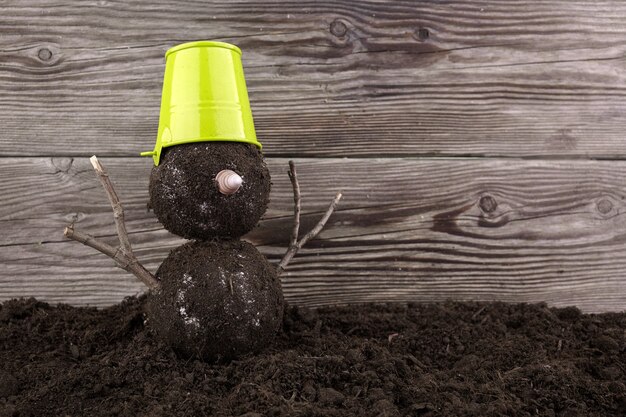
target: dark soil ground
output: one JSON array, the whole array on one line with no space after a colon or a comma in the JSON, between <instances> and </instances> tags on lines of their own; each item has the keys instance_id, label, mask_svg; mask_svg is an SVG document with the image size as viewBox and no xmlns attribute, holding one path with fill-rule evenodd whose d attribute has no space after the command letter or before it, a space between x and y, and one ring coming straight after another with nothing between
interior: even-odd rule
<instances>
[{"instance_id":1,"label":"dark soil ground","mask_svg":"<svg viewBox=\"0 0 626 417\"><path fill-rule=\"evenodd\" d=\"M179 360L170 350L158 343L142 318L143 300L133 298L118 306L103 310L51 306L34 300L6 302L0 310L0 416L202 416L206 415L265 416L299 415L312 416L396 416L626 416L626 314L583 315L576 308L552 309L539 305L452 303L428 305L380 305L327 309L316 311L288 308L285 318L285 331L272 348L228 364L209 364L194 360Z\"/></svg>"}]
</instances>

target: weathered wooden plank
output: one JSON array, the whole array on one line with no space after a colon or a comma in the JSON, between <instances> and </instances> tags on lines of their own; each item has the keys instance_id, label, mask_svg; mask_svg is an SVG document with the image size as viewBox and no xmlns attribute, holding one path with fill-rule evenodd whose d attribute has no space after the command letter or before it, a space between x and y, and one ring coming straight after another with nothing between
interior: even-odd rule
<instances>
[{"instance_id":1,"label":"weathered wooden plank","mask_svg":"<svg viewBox=\"0 0 626 417\"><path fill-rule=\"evenodd\" d=\"M297 1L177 2L175 8L167 1L74 1L41 0L0 4L0 156L55 155L86 156L95 152L103 156L129 156L151 148L156 133L164 51L175 43L202 38L233 41L242 47L255 120L268 156L360 156L401 155L582 156L625 158L626 102L626 3L613 1L409 1L356 1L306 2Z\"/></svg>"},{"instance_id":2,"label":"weathered wooden plank","mask_svg":"<svg viewBox=\"0 0 626 417\"><path fill-rule=\"evenodd\" d=\"M313 305L349 302L460 299L523 301L546 301L554 305L576 304L588 312L626 309L626 250L625 191L626 161L557 161L502 159L477 159L297 159L302 186L305 215L303 229L311 226L336 190L344 190L345 198L326 231L294 260L283 280L287 299L294 303ZM86 159L54 158L1 158L0 169L6 181L0 182L2 235L0 242L0 298L33 295L47 300L104 306L143 289L131 276L114 268L108 258L60 237L63 225L75 218L77 228L114 239L111 214L104 195ZM127 207L131 237L143 262L153 271L179 240L162 230L145 208L149 162L136 158L103 158ZM274 186L267 218L247 237L275 263L286 247L291 223L292 198L286 172L287 159L269 158Z\"/></svg>"}]
</instances>

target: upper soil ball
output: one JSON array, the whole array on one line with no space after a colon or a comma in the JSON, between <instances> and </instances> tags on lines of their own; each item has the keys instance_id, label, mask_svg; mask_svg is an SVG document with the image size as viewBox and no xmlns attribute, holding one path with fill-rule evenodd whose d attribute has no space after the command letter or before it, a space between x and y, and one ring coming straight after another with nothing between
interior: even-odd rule
<instances>
[{"instance_id":1,"label":"upper soil ball","mask_svg":"<svg viewBox=\"0 0 626 417\"><path fill-rule=\"evenodd\" d=\"M283 306L282 290L275 269L253 245L244 241L210 241L204 242L191 242L173 250L156 272L156 277L161 281L161 288L153 292L148 299L148 313L149 323L163 340L182 355L212 360L231 359L246 353L259 351L273 340L282 324Z\"/></svg>"},{"instance_id":2,"label":"upper soil ball","mask_svg":"<svg viewBox=\"0 0 626 417\"><path fill-rule=\"evenodd\" d=\"M165 148L158 166L153 167L149 187L151 207L159 220L167 230L185 238L201 240L237 238L252 230L265 212L269 201L270 185L270 175L261 153L258 148L251 144L232 142L202 142ZM223 170L232 170L242 178L242 185L234 194L226 195L219 191L215 181L216 175Z\"/></svg>"}]
</instances>

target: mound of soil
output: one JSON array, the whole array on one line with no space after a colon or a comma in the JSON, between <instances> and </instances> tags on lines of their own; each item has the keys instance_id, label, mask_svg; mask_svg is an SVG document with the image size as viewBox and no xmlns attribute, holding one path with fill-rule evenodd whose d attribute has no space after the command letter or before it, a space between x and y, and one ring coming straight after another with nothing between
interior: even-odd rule
<instances>
[{"instance_id":1,"label":"mound of soil","mask_svg":"<svg viewBox=\"0 0 626 417\"><path fill-rule=\"evenodd\" d=\"M626 314L583 315L576 308L554 309L541 305L454 303L426 305L375 305L313 310L287 308L284 319L284 332L270 349L227 364L211 364L196 360L179 360L172 350L158 343L148 327L144 327L144 300L132 298L117 306L103 310L52 306L33 300L6 302L0 310L0 415L11 416L231 416L400 416L626 416L626 389L624 383L626 367Z\"/></svg>"},{"instance_id":2,"label":"mound of soil","mask_svg":"<svg viewBox=\"0 0 626 417\"><path fill-rule=\"evenodd\" d=\"M282 323L284 302L280 283L274 266L250 243L238 240L228 241L190 242L171 251L159 268L156 275L162 286L147 299L148 323L165 342L181 355L215 361L235 358L244 354L258 351L272 343ZM228 327L223 323L232 323Z\"/></svg>"}]
</instances>

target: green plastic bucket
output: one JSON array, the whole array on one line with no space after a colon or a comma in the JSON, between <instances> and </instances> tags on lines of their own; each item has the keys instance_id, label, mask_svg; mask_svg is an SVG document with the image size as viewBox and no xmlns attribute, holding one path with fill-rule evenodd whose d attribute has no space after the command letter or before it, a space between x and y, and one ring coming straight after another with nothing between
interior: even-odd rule
<instances>
[{"instance_id":1,"label":"green plastic bucket","mask_svg":"<svg viewBox=\"0 0 626 417\"><path fill-rule=\"evenodd\" d=\"M261 143L257 141L241 60L241 49L228 43L209 41L197 41L178 45L168 50L165 55L166 63L162 95L158 133L154 150L140 153L144 156L152 156L155 164L159 164L162 148L187 143L211 141L228 141L249 143L262 148Z\"/></svg>"}]
</instances>

